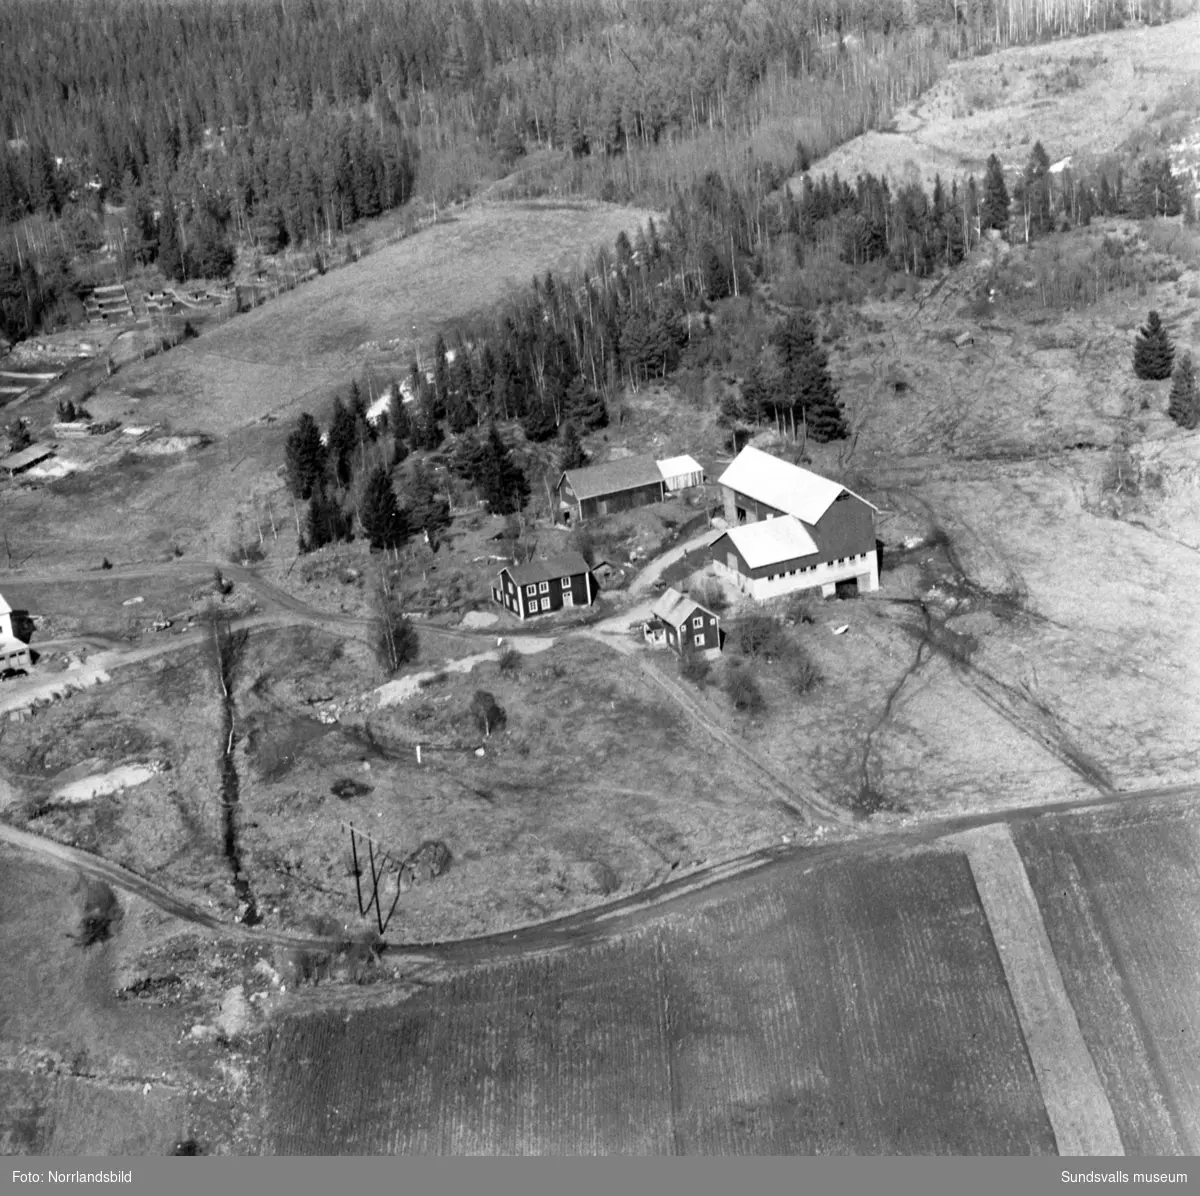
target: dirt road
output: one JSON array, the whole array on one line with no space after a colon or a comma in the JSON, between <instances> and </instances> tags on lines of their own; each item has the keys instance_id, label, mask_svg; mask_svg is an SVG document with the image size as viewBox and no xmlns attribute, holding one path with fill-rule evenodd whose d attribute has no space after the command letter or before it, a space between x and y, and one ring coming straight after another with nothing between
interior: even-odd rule
<instances>
[{"instance_id":1,"label":"dirt road","mask_svg":"<svg viewBox=\"0 0 1200 1196\"><path fill-rule=\"evenodd\" d=\"M235 940L298 948L326 950L337 945L337 941L292 935L226 921L173 894L168 890L119 865L92 854L0 822L0 841L66 866L85 876L104 882L126 894L141 898L162 911L191 924Z\"/></svg>"},{"instance_id":2,"label":"dirt road","mask_svg":"<svg viewBox=\"0 0 1200 1196\"><path fill-rule=\"evenodd\" d=\"M711 900L715 888L731 889L768 867L798 867L807 870L863 854L892 855L979 827L1011 825L1051 815L1154 800L1190 801L1200 797L1200 784L1140 790L1053 804L1030 810L1000 811L891 826L875 835L820 845L770 847L699 868L666 882L576 914L504 932L460 940L428 943L388 943L388 954L412 961L470 963L493 961L504 956L558 951L634 930L668 904L674 914L685 910L689 901ZM0 822L0 840L106 883L188 923L238 941L323 950L339 945L336 940L303 937L226 921L129 870L91 854Z\"/></svg>"}]
</instances>

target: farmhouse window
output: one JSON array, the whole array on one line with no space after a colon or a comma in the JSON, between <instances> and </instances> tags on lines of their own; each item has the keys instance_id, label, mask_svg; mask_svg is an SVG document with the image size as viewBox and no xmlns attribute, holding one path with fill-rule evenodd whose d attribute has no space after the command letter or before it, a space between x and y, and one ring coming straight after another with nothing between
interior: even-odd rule
<instances>
[{"instance_id":1,"label":"farmhouse window","mask_svg":"<svg viewBox=\"0 0 1200 1196\"><path fill-rule=\"evenodd\" d=\"M693 628L699 629L703 627L704 623L703 616L698 616L693 619Z\"/></svg>"},{"instance_id":2,"label":"farmhouse window","mask_svg":"<svg viewBox=\"0 0 1200 1196\"><path fill-rule=\"evenodd\" d=\"M535 584L530 584L526 586L526 595L532 595L537 592L537 588Z\"/></svg>"},{"instance_id":3,"label":"farmhouse window","mask_svg":"<svg viewBox=\"0 0 1200 1196\"><path fill-rule=\"evenodd\" d=\"M694 641L697 646L704 646L706 641L704 632L703 631L695 633Z\"/></svg>"},{"instance_id":4,"label":"farmhouse window","mask_svg":"<svg viewBox=\"0 0 1200 1196\"><path fill-rule=\"evenodd\" d=\"M549 581L542 581L539 586L539 591L544 594L549 592Z\"/></svg>"},{"instance_id":5,"label":"farmhouse window","mask_svg":"<svg viewBox=\"0 0 1200 1196\"><path fill-rule=\"evenodd\" d=\"M571 587L572 582L569 576L560 579L560 584L563 589L567 589Z\"/></svg>"}]
</instances>

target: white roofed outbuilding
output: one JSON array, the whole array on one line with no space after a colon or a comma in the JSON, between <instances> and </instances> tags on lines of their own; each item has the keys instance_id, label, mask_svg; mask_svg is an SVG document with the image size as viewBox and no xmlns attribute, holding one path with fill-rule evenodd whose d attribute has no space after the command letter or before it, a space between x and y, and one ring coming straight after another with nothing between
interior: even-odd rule
<instances>
[{"instance_id":1,"label":"white roofed outbuilding","mask_svg":"<svg viewBox=\"0 0 1200 1196\"><path fill-rule=\"evenodd\" d=\"M668 493L703 485L704 481L704 469L691 455L681 455L656 461L662 476Z\"/></svg>"}]
</instances>

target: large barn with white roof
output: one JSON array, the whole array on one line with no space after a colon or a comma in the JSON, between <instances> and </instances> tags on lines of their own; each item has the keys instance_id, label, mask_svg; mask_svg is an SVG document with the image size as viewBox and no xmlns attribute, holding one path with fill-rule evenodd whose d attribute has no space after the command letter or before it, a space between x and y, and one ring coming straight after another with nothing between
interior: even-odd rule
<instances>
[{"instance_id":1,"label":"large barn with white roof","mask_svg":"<svg viewBox=\"0 0 1200 1196\"><path fill-rule=\"evenodd\" d=\"M874 518L878 508L836 482L789 463L748 445L718 479L723 493L727 530L711 541L710 550L715 569L754 599L764 599L818 586L825 597L835 595L839 584L852 583L860 593L879 589Z\"/></svg>"}]
</instances>

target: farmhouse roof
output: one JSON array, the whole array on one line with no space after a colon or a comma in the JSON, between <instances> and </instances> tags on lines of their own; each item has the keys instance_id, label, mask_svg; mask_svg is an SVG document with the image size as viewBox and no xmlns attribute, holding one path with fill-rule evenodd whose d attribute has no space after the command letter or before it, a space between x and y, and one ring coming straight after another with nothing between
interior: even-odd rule
<instances>
[{"instance_id":1,"label":"farmhouse roof","mask_svg":"<svg viewBox=\"0 0 1200 1196\"><path fill-rule=\"evenodd\" d=\"M535 560L519 566L508 566L502 571L507 571L517 584L522 585L581 574L589 572L589 567L583 557L577 552L569 552L552 557Z\"/></svg>"},{"instance_id":2,"label":"farmhouse roof","mask_svg":"<svg viewBox=\"0 0 1200 1196\"><path fill-rule=\"evenodd\" d=\"M2 594L0 594L0 615L13 613L13 609L6 601Z\"/></svg>"},{"instance_id":3,"label":"farmhouse roof","mask_svg":"<svg viewBox=\"0 0 1200 1196\"><path fill-rule=\"evenodd\" d=\"M12 471L24 468L53 455L54 449L48 446L39 444L33 444L18 452L10 454L0 459L0 468Z\"/></svg>"},{"instance_id":4,"label":"farmhouse roof","mask_svg":"<svg viewBox=\"0 0 1200 1196\"><path fill-rule=\"evenodd\" d=\"M28 652L28 645L21 641L15 638L4 636L0 636L0 656L5 656L13 653L24 652Z\"/></svg>"},{"instance_id":5,"label":"farmhouse roof","mask_svg":"<svg viewBox=\"0 0 1200 1196\"><path fill-rule=\"evenodd\" d=\"M703 471L702 465L689 455L682 455L658 461L657 465L664 479Z\"/></svg>"},{"instance_id":6,"label":"farmhouse roof","mask_svg":"<svg viewBox=\"0 0 1200 1196\"><path fill-rule=\"evenodd\" d=\"M658 464L651 456L632 456L611 461L603 464L566 471L563 476L568 479L576 497L581 501L648 485L659 485L664 480Z\"/></svg>"},{"instance_id":7,"label":"farmhouse roof","mask_svg":"<svg viewBox=\"0 0 1200 1196\"><path fill-rule=\"evenodd\" d=\"M729 528L723 535L728 536L750 568L758 568L785 561L803 558L818 552L818 546L800 521L795 518L781 517Z\"/></svg>"},{"instance_id":8,"label":"farmhouse roof","mask_svg":"<svg viewBox=\"0 0 1200 1196\"><path fill-rule=\"evenodd\" d=\"M776 457L752 446L746 446L719 478L721 484L802 520L809 525L815 525L842 492L850 493L864 502L861 497L838 483Z\"/></svg>"},{"instance_id":9,"label":"farmhouse roof","mask_svg":"<svg viewBox=\"0 0 1200 1196\"><path fill-rule=\"evenodd\" d=\"M664 622L677 627L691 617L693 611L700 610L707 614L713 614L699 603L671 587L665 590L652 607L651 613Z\"/></svg>"}]
</instances>

